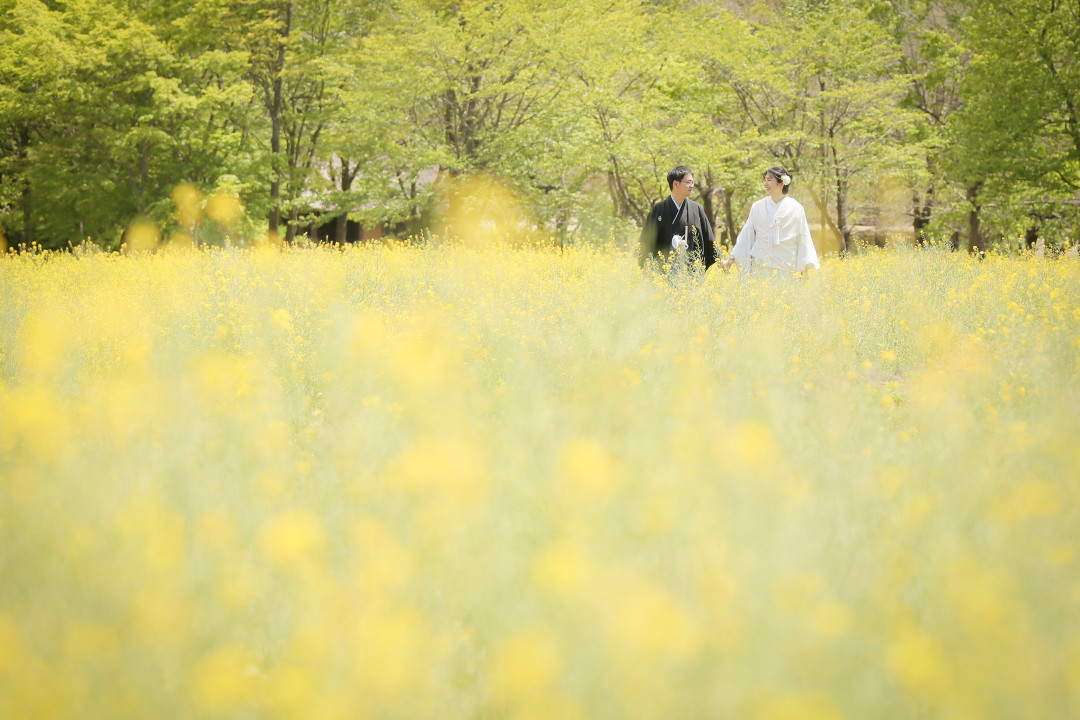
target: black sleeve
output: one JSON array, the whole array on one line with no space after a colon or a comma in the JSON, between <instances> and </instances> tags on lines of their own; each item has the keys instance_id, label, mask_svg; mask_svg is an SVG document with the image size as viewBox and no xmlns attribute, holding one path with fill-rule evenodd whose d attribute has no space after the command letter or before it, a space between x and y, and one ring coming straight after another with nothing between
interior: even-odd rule
<instances>
[{"instance_id":1,"label":"black sleeve","mask_svg":"<svg viewBox=\"0 0 1080 720\"><path fill-rule=\"evenodd\" d=\"M655 215L655 208L651 208L645 220L639 239L639 266L643 267L646 260L656 252L656 244L659 227Z\"/></svg>"},{"instance_id":2,"label":"black sleeve","mask_svg":"<svg viewBox=\"0 0 1080 720\"><path fill-rule=\"evenodd\" d=\"M706 269L717 261L715 242L714 230L709 220L707 215L702 207L700 214L702 230L703 250L703 259Z\"/></svg>"}]
</instances>

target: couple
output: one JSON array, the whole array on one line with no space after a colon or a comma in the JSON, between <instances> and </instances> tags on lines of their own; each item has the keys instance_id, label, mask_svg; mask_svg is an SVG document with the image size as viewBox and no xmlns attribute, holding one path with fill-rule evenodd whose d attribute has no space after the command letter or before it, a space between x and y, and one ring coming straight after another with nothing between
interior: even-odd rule
<instances>
[{"instance_id":1,"label":"couple","mask_svg":"<svg viewBox=\"0 0 1080 720\"><path fill-rule=\"evenodd\" d=\"M756 201L728 259L722 266L726 271L734 262L747 269L759 265L793 273L820 267L803 207L799 202L787 196L791 179L784 168L775 165L762 174L766 197ZM693 174L687 166L677 166L668 173L669 198L653 206L647 218L640 237L640 264L658 255L673 265L703 262L706 269L719 260L715 249L713 229L701 205L688 198L694 186Z\"/></svg>"}]
</instances>

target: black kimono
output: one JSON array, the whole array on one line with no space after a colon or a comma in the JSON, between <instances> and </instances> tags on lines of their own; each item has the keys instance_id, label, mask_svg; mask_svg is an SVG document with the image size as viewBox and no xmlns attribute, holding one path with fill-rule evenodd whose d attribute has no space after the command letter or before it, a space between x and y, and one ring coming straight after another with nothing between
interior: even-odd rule
<instances>
[{"instance_id":1,"label":"black kimono","mask_svg":"<svg viewBox=\"0 0 1080 720\"><path fill-rule=\"evenodd\" d=\"M672 252L671 241L673 235L682 235L687 241L690 262L702 261L706 269L717 261L713 229L701 205L688 198L683 203L677 214L675 201L670 197L652 207L643 227L640 238L639 264L643 265L648 257L656 258L659 253L666 261Z\"/></svg>"}]
</instances>

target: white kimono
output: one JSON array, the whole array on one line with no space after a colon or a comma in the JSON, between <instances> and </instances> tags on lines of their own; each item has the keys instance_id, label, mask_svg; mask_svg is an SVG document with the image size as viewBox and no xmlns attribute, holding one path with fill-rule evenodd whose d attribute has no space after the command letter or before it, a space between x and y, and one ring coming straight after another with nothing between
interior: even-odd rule
<instances>
[{"instance_id":1,"label":"white kimono","mask_svg":"<svg viewBox=\"0 0 1080 720\"><path fill-rule=\"evenodd\" d=\"M741 266L749 266L751 260L779 270L791 272L802 272L806 267L821 268L803 207L799 202L785 195L778 204L769 197L761 198L752 205L749 216L730 255Z\"/></svg>"}]
</instances>

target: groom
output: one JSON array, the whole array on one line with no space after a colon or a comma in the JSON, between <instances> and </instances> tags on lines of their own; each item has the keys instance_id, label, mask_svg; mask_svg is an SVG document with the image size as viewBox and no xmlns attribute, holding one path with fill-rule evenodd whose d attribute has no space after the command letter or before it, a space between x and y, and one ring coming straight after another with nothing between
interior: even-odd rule
<instances>
[{"instance_id":1,"label":"groom","mask_svg":"<svg viewBox=\"0 0 1080 720\"><path fill-rule=\"evenodd\" d=\"M694 186L693 174L688 167L680 165L670 171L667 178L671 193L668 198L652 207L643 227L640 238L639 264L643 266L648 258L657 259L659 254L662 262L685 262L696 264L702 261L707 270L716 260L713 229L701 205L688 198Z\"/></svg>"}]
</instances>

